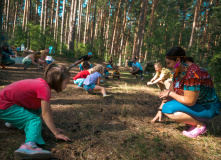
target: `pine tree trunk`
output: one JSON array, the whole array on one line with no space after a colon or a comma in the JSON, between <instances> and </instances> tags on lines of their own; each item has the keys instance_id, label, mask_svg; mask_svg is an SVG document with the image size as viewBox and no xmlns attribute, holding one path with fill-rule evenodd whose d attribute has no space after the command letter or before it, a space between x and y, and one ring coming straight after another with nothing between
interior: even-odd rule
<instances>
[{"instance_id":1,"label":"pine tree trunk","mask_svg":"<svg viewBox=\"0 0 221 160\"><path fill-rule=\"evenodd\" d=\"M63 6L62 17L61 30L60 43L60 54L62 54L63 42L63 36L64 28L63 30L64 26L65 13L65 9L66 1L64 0L63 2Z\"/></svg>"},{"instance_id":2,"label":"pine tree trunk","mask_svg":"<svg viewBox=\"0 0 221 160\"><path fill-rule=\"evenodd\" d=\"M3 1L0 1L0 18L3 19L3 11L4 5ZM3 24L2 23L2 19L0 22L0 33L2 33ZM2 40L0 37L0 45ZM0 63L1 65L1 60ZM1 57L1 56L0 55L0 57Z\"/></svg>"},{"instance_id":3,"label":"pine tree trunk","mask_svg":"<svg viewBox=\"0 0 221 160\"><path fill-rule=\"evenodd\" d=\"M87 28L89 21L89 13L88 15L89 11L89 5L90 1L87 1L87 5L86 16L85 23L84 36L84 46L86 44L86 40Z\"/></svg>"},{"instance_id":4,"label":"pine tree trunk","mask_svg":"<svg viewBox=\"0 0 221 160\"><path fill-rule=\"evenodd\" d=\"M108 41L109 35L109 30L110 22L111 8L112 5L110 3L109 9L109 13L107 26L106 29L107 27L105 35L105 39L106 51L108 47L108 45L109 39ZM107 56L106 55L106 57L107 57ZM106 60L107 62L107 59Z\"/></svg>"},{"instance_id":5,"label":"pine tree trunk","mask_svg":"<svg viewBox=\"0 0 221 160\"><path fill-rule=\"evenodd\" d=\"M114 28L113 33L111 44L110 53L111 56L113 56L114 47L115 39L117 28L119 13L120 9L122 0L120 0L119 4L118 5L118 9L116 15Z\"/></svg>"},{"instance_id":6,"label":"pine tree trunk","mask_svg":"<svg viewBox=\"0 0 221 160\"><path fill-rule=\"evenodd\" d=\"M59 18L59 12L60 8L59 10L60 6L60 0L57 0L56 14L55 18L56 16L55 21L54 34L54 39L57 44L58 36L57 38L58 34L58 26L59 22L58 24Z\"/></svg>"},{"instance_id":7,"label":"pine tree trunk","mask_svg":"<svg viewBox=\"0 0 221 160\"><path fill-rule=\"evenodd\" d=\"M44 18L44 23L43 34L45 34L45 32L47 24L47 0L45 0L45 5Z\"/></svg>"},{"instance_id":8,"label":"pine tree trunk","mask_svg":"<svg viewBox=\"0 0 221 160\"><path fill-rule=\"evenodd\" d=\"M142 45L141 46L142 37L144 33L144 27L143 27L145 24L145 17L146 19L145 15L147 6L147 0L143 0L143 4L142 13L140 20L140 23L138 35L137 45L136 54L139 58L139 63L141 60L141 53L140 55L141 51Z\"/></svg>"},{"instance_id":9,"label":"pine tree trunk","mask_svg":"<svg viewBox=\"0 0 221 160\"><path fill-rule=\"evenodd\" d=\"M94 12L93 23L92 32L91 45L93 48L94 35L95 31L95 27L96 15L96 11L97 13L96 9L97 11L96 2L98 0L95 0L95 1L94 5L95 3L94 7L95 5Z\"/></svg>"},{"instance_id":10,"label":"pine tree trunk","mask_svg":"<svg viewBox=\"0 0 221 160\"><path fill-rule=\"evenodd\" d=\"M25 1L24 11L23 18L22 30L24 31L25 29L26 16L27 14L26 15L27 7L27 1Z\"/></svg>"},{"instance_id":11,"label":"pine tree trunk","mask_svg":"<svg viewBox=\"0 0 221 160\"><path fill-rule=\"evenodd\" d=\"M7 13L6 16L7 14L6 21L6 27L5 31L8 32L9 20L9 12L10 4L10 0L6 0L8 1L7 6L6 10L7 8Z\"/></svg>"},{"instance_id":12,"label":"pine tree trunk","mask_svg":"<svg viewBox=\"0 0 221 160\"><path fill-rule=\"evenodd\" d=\"M196 6L195 9L194 17L192 29L190 40L188 47L189 51L191 49L194 37L194 34L197 22L199 15L200 8L201 2L203 0L197 0Z\"/></svg>"},{"instance_id":13,"label":"pine tree trunk","mask_svg":"<svg viewBox=\"0 0 221 160\"><path fill-rule=\"evenodd\" d=\"M14 33L16 26L17 14L18 2L16 2L16 6L15 13L14 18L15 16L14 20L13 31L13 36L14 38ZM0 17L1 17L1 16L0 15Z\"/></svg>"},{"instance_id":14,"label":"pine tree trunk","mask_svg":"<svg viewBox=\"0 0 221 160\"><path fill-rule=\"evenodd\" d=\"M186 12L187 12L186 3L186 1L184 1L184 6L183 17L183 21L182 19L183 23L180 33L179 37L179 41L178 44L180 45L182 41L182 34L185 28Z\"/></svg>"},{"instance_id":15,"label":"pine tree trunk","mask_svg":"<svg viewBox=\"0 0 221 160\"><path fill-rule=\"evenodd\" d=\"M53 31L53 25L54 27L53 23L54 17L54 10L55 4L55 0L52 0L51 14L51 15L50 19L51 17L50 25L50 31L51 35Z\"/></svg>"},{"instance_id":16,"label":"pine tree trunk","mask_svg":"<svg viewBox=\"0 0 221 160\"><path fill-rule=\"evenodd\" d=\"M40 30L42 31L43 22L44 8L44 4L45 0L42 0L41 12L40 25Z\"/></svg>"},{"instance_id":17,"label":"pine tree trunk","mask_svg":"<svg viewBox=\"0 0 221 160\"><path fill-rule=\"evenodd\" d=\"M77 42L76 47L78 50L78 44L80 41L80 37L81 37L80 33L81 29L81 24L82 10L82 5L83 1L81 0L79 0L79 8L78 15L77 30Z\"/></svg>"},{"instance_id":18,"label":"pine tree trunk","mask_svg":"<svg viewBox=\"0 0 221 160\"><path fill-rule=\"evenodd\" d=\"M75 33L75 26L76 16L77 4L77 0L73 0L73 4L74 4L72 12L73 17L69 19L70 23L68 24L71 24L69 27L68 44L68 49L74 51L74 47Z\"/></svg>"},{"instance_id":19,"label":"pine tree trunk","mask_svg":"<svg viewBox=\"0 0 221 160\"><path fill-rule=\"evenodd\" d=\"M67 45L67 32L68 24L69 12L67 12L66 20L65 27L65 40L64 40Z\"/></svg>"},{"instance_id":20,"label":"pine tree trunk","mask_svg":"<svg viewBox=\"0 0 221 160\"><path fill-rule=\"evenodd\" d=\"M124 35L126 27L127 19L126 19L127 5L127 0L125 0L125 7L124 12L123 25L122 29L120 33L121 33L121 36L120 40L121 38L119 53L119 64L117 65L121 66L122 56L122 52L124 39ZM130 11L130 6L129 9ZM129 10L128 13L129 15Z\"/></svg>"},{"instance_id":21,"label":"pine tree trunk","mask_svg":"<svg viewBox=\"0 0 221 160\"><path fill-rule=\"evenodd\" d=\"M36 3L35 12L35 25L37 25L38 19L38 0L36 0L35 5Z\"/></svg>"}]
</instances>

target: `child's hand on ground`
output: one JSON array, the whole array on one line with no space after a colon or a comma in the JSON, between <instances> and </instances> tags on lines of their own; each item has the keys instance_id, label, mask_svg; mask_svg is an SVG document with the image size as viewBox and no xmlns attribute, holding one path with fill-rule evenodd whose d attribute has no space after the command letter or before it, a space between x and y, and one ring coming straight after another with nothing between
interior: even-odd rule
<instances>
[{"instance_id":1,"label":"child's hand on ground","mask_svg":"<svg viewBox=\"0 0 221 160\"><path fill-rule=\"evenodd\" d=\"M65 141L71 141L71 139L64 135L59 133L60 134L55 135L56 139L61 139Z\"/></svg>"}]
</instances>

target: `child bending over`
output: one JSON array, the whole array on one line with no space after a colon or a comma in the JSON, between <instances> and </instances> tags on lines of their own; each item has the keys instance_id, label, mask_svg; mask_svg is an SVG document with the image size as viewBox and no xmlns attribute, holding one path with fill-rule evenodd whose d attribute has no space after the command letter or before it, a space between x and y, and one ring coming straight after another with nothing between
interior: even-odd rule
<instances>
[{"instance_id":1,"label":"child bending over","mask_svg":"<svg viewBox=\"0 0 221 160\"><path fill-rule=\"evenodd\" d=\"M109 79L109 70L112 69L111 65L107 65L105 69L104 67L104 74L103 75L105 79Z\"/></svg>"},{"instance_id":2,"label":"child bending over","mask_svg":"<svg viewBox=\"0 0 221 160\"><path fill-rule=\"evenodd\" d=\"M23 159L39 159L43 158L46 159L51 157L52 155L50 151L44 150L38 147L37 144L44 145L45 143L41 135L42 124L41 119L39 115L41 114L44 121L47 126L54 135L56 139L61 139L65 141L71 141L66 135L62 134L63 130L59 128L56 128L53 119L52 111L50 103L51 89L53 89L57 92L60 92L65 89L67 84L69 81L70 74L68 70L62 65L57 65L53 63L46 68L43 78L31 79L27 79L15 82L5 87L4 89L0 90L0 119L5 121L17 128L25 131L26 137L25 143L20 146L20 148L13 152L15 156Z\"/></svg>"},{"instance_id":3,"label":"child bending over","mask_svg":"<svg viewBox=\"0 0 221 160\"><path fill-rule=\"evenodd\" d=\"M99 86L100 84L101 78L102 80L102 75L104 71L104 69L102 65L97 65L97 67L96 65L92 71L91 69L91 73L92 74L88 75L83 84L83 88L87 91L89 92L94 91L101 91L101 92L104 98L105 97L112 97L111 95L107 95L105 89L103 87Z\"/></svg>"},{"instance_id":4,"label":"child bending over","mask_svg":"<svg viewBox=\"0 0 221 160\"><path fill-rule=\"evenodd\" d=\"M74 77L73 76L74 84L78 84L77 88L83 87L82 86L84 81L87 76L90 75L89 71L88 71L90 64L89 64L87 61L83 62L83 68L84 70L80 72Z\"/></svg>"}]
</instances>

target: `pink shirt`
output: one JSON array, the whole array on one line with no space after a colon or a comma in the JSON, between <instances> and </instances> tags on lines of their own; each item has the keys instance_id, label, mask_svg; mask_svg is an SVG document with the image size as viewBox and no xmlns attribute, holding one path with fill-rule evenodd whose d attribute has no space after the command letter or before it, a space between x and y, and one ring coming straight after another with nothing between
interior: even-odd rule
<instances>
[{"instance_id":1,"label":"pink shirt","mask_svg":"<svg viewBox=\"0 0 221 160\"><path fill-rule=\"evenodd\" d=\"M46 100L44 101L50 102L51 93L51 89L47 82L44 80L40 78L36 78L38 79L28 79L15 82L5 87L4 89L0 90L0 109L3 110L7 109L15 104L25 108L36 109L42 108L41 107L41 100Z\"/></svg>"},{"instance_id":2,"label":"pink shirt","mask_svg":"<svg viewBox=\"0 0 221 160\"><path fill-rule=\"evenodd\" d=\"M89 75L90 75L89 71L88 70L84 70L80 72L73 78L75 80L79 78L85 78Z\"/></svg>"}]
</instances>

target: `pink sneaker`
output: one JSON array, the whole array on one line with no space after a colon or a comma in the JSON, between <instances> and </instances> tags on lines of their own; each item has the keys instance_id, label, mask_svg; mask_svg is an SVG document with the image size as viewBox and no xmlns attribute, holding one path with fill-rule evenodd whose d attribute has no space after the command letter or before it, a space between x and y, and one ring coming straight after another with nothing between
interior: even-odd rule
<instances>
[{"instance_id":1,"label":"pink sneaker","mask_svg":"<svg viewBox=\"0 0 221 160\"><path fill-rule=\"evenodd\" d=\"M203 126L204 127L198 128L197 127L193 128L191 126L192 130L184 131L183 130L182 134L188 137L195 138L199 135L202 134L204 134L207 130L205 123Z\"/></svg>"},{"instance_id":2,"label":"pink sneaker","mask_svg":"<svg viewBox=\"0 0 221 160\"><path fill-rule=\"evenodd\" d=\"M50 151L44 150L35 145L30 145L24 144L20 146L20 148L15 151L14 152L14 156L17 157L24 159L47 159L52 157L52 155Z\"/></svg>"},{"instance_id":3,"label":"pink sneaker","mask_svg":"<svg viewBox=\"0 0 221 160\"><path fill-rule=\"evenodd\" d=\"M185 132L189 132L196 128L196 126L192 126L188 129L190 130L184 130L182 133L184 136Z\"/></svg>"}]
</instances>

